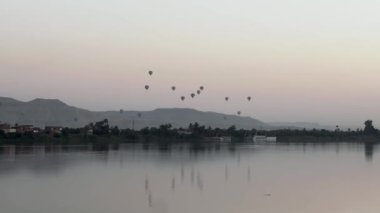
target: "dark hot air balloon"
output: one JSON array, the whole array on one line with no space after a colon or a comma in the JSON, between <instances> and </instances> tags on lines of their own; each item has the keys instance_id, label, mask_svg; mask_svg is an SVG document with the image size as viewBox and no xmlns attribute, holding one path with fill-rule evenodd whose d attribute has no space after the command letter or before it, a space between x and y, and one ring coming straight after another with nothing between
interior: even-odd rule
<instances>
[{"instance_id":1,"label":"dark hot air balloon","mask_svg":"<svg viewBox=\"0 0 380 213\"><path fill-rule=\"evenodd\" d=\"M202 86L200 86L200 90L204 90L204 87Z\"/></svg>"},{"instance_id":2,"label":"dark hot air balloon","mask_svg":"<svg viewBox=\"0 0 380 213\"><path fill-rule=\"evenodd\" d=\"M151 75L153 74L153 71L149 71L148 74Z\"/></svg>"},{"instance_id":3,"label":"dark hot air balloon","mask_svg":"<svg viewBox=\"0 0 380 213\"><path fill-rule=\"evenodd\" d=\"M120 114L123 114L124 110L122 109L120 109Z\"/></svg>"},{"instance_id":4,"label":"dark hot air balloon","mask_svg":"<svg viewBox=\"0 0 380 213\"><path fill-rule=\"evenodd\" d=\"M201 91L199 90L197 90L197 94L200 95Z\"/></svg>"},{"instance_id":5,"label":"dark hot air balloon","mask_svg":"<svg viewBox=\"0 0 380 213\"><path fill-rule=\"evenodd\" d=\"M174 91L177 89L175 88L177 87L173 86L170 88Z\"/></svg>"},{"instance_id":6,"label":"dark hot air balloon","mask_svg":"<svg viewBox=\"0 0 380 213\"><path fill-rule=\"evenodd\" d=\"M238 111L237 114L240 115L241 115L241 111Z\"/></svg>"},{"instance_id":7,"label":"dark hot air balloon","mask_svg":"<svg viewBox=\"0 0 380 213\"><path fill-rule=\"evenodd\" d=\"M225 100L228 101L229 99L229 97L225 97Z\"/></svg>"},{"instance_id":8,"label":"dark hot air balloon","mask_svg":"<svg viewBox=\"0 0 380 213\"><path fill-rule=\"evenodd\" d=\"M185 96L181 96L181 100L184 101L185 100Z\"/></svg>"},{"instance_id":9,"label":"dark hot air balloon","mask_svg":"<svg viewBox=\"0 0 380 213\"><path fill-rule=\"evenodd\" d=\"M191 93L191 97L194 98L195 96L195 94L193 93Z\"/></svg>"},{"instance_id":10,"label":"dark hot air balloon","mask_svg":"<svg viewBox=\"0 0 380 213\"><path fill-rule=\"evenodd\" d=\"M149 85L145 85L145 89L148 90L149 89Z\"/></svg>"},{"instance_id":11,"label":"dark hot air balloon","mask_svg":"<svg viewBox=\"0 0 380 213\"><path fill-rule=\"evenodd\" d=\"M249 95L247 98L248 101L251 101L251 97Z\"/></svg>"}]
</instances>

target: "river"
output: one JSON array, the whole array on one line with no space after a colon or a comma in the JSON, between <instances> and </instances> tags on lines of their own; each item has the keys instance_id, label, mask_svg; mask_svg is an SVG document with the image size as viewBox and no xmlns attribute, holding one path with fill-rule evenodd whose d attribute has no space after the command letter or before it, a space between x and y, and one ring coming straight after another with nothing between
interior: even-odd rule
<instances>
[{"instance_id":1,"label":"river","mask_svg":"<svg viewBox=\"0 0 380 213\"><path fill-rule=\"evenodd\" d=\"M354 143L298 144L254 145L244 144L232 146L228 145L210 145L202 148L185 145L163 146L128 144L96 146L0 146L0 211L6 213L227 213L322 213L380 213L380 166L379 149L377 145Z\"/></svg>"}]
</instances>

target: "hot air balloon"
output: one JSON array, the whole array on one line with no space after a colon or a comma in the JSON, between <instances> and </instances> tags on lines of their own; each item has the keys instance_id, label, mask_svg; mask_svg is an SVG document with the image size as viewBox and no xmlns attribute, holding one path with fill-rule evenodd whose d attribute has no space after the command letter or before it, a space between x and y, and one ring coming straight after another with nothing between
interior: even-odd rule
<instances>
[{"instance_id":1,"label":"hot air balloon","mask_svg":"<svg viewBox=\"0 0 380 213\"><path fill-rule=\"evenodd\" d=\"M185 96L181 96L181 100L184 101L185 100Z\"/></svg>"},{"instance_id":2,"label":"hot air balloon","mask_svg":"<svg viewBox=\"0 0 380 213\"><path fill-rule=\"evenodd\" d=\"M148 90L149 89L149 85L145 85L145 89Z\"/></svg>"},{"instance_id":3,"label":"hot air balloon","mask_svg":"<svg viewBox=\"0 0 380 213\"><path fill-rule=\"evenodd\" d=\"M240 115L241 115L241 111L238 111L237 114Z\"/></svg>"},{"instance_id":4,"label":"hot air balloon","mask_svg":"<svg viewBox=\"0 0 380 213\"><path fill-rule=\"evenodd\" d=\"M201 91L199 90L197 90L197 94L200 95Z\"/></svg>"},{"instance_id":5,"label":"hot air balloon","mask_svg":"<svg viewBox=\"0 0 380 213\"><path fill-rule=\"evenodd\" d=\"M149 71L148 74L151 75L153 74L153 71Z\"/></svg>"},{"instance_id":6,"label":"hot air balloon","mask_svg":"<svg viewBox=\"0 0 380 213\"><path fill-rule=\"evenodd\" d=\"M120 114L123 114L124 110L123 112L123 109L120 109Z\"/></svg>"},{"instance_id":7,"label":"hot air balloon","mask_svg":"<svg viewBox=\"0 0 380 213\"><path fill-rule=\"evenodd\" d=\"M251 96L249 96L247 97L248 101L251 101Z\"/></svg>"},{"instance_id":8,"label":"hot air balloon","mask_svg":"<svg viewBox=\"0 0 380 213\"><path fill-rule=\"evenodd\" d=\"M175 88L177 87L173 86L170 88L174 91L177 89Z\"/></svg>"},{"instance_id":9,"label":"hot air balloon","mask_svg":"<svg viewBox=\"0 0 380 213\"><path fill-rule=\"evenodd\" d=\"M191 93L191 97L194 98L195 96L195 94L193 93Z\"/></svg>"},{"instance_id":10,"label":"hot air balloon","mask_svg":"<svg viewBox=\"0 0 380 213\"><path fill-rule=\"evenodd\" d=\"M200 86L200 90L204 90L204 87L202 86Z\"/></svg>"},{"instance_id":11,"label":"hot air balloon","mask_svg":"<svg viewBox=\"0 0 380 213\"><path fill-rule=\"evenodd\" d=\"M228 101L229 99L229 97L225 97L225 100Z\"/></svg>"}]
</instances>

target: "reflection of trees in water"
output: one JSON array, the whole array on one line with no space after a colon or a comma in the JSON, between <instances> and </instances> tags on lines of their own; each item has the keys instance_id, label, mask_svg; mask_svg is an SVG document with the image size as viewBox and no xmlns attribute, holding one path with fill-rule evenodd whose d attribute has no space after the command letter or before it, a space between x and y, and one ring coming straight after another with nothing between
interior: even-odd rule
<instances>
[{"instance_id":1,"label":"reflection of trees in water","mask_svg":"<svg viewBox=\"0 0 380 213\"><path fill-rule=\"evenodd\" d=\"M148 151L150 147L150 144L148 143L143 143L143 150Z\"/></svg>"},{"instance_id":2,"label":"reflection of trees in water","mask_svg":"<svg viewBox=\"0 0 380 213\"><path fill-rule=\"evenodd\" d=\"M172 187L172 191L175 191L175 178L173 175L172 179L172 183L171 185Z\"/></svg>"},{"instance_id":3,"label":"reflection of trees in water","mask_svg":"<svg viewBox=\"0 0 380 213\"><path fill-rule=\"evenodd\" d=\"M233 184L239 181L248 185L246 182L251 180L251 167L246 164L247 154L252 154L254 150L232 149L232 153L229 146L213 145L205 149L188 151L186 145L182 152L175 147L170 149L173 151L169 154L164 150L160 149L157 144L150 144L149 151L144 151L144 144L135 145L120 145L116 146L110 145L71 146L19 147L0 147L0 156L16 156L16 161L11 164L8 162L0 161L0 174L5 171L1 165L6 165L12 169L16 168L23 169L27 168L36 173L47 172L55 173L66 170L71 167L84 167L88 164L103 162L113 163L117 166L122 165L120 169L122 172L132 164L143 162L142 166L148 161L149 166L158 164L161 166L169 167L170 173L166 173L162 176L159 176L163 173L154 174L153 170L149 170L139 175L138 180L136 180L137 186L141 194L140 198L144 207L156 212L155 208L159 205L159 199L163 196L162 192L166 192L172 190L173 194L189 188L198 192L203 193L213 189L209 186L215 182L208 178L212 177L218 179L215 183L223 185L223 171L226 183ZM214 165L218 165L216 171L211 171L203 168L204 163ZM165 177L163 186L156 184L162 177Z\"/></svg>"},{"instance_id":4,"label":"reflection of trees in water","mask_svg":"<svg viewBox=\"0 0 380 213\"><path fill-rule=\"evenodd\" d=\"M367 161L372 161L373 159L374 148L374 144L372 143L365 143L365 156Z\"/></svg>"},{"instance_id":5,"label":"reflection of trees in water","mask_svg":"<svg viewBox=\"0 0 380 213\"><path fill-rule=\"evenodd\" d=\"M146 194L149 190L149 180L147 174L145 177L145 192Z\"/></svg>"},{"instance_id":6,"label":"reflection of trees in water","mask_svg":"<svg viewBox=\"0 0 380 213\"><path fill-rule=\"evenodd\" d=\"M225 165L225 181L228 181L229 176L228 167L229 166Z\"/></svg>"},{"instance_id":7,"label":"reflection of trees in water","mask_svg":"<svg viewBox=\"0 0 380 213\"><path fill-rule=\"evenodd\" d=\"M43 173L56 175L61 172L68 169L66 168L82 166L92 162L99 163L117 163L122 168L137 161L142 161L157 162L163 165L177 165L178 177L176 173L174 186L178 189L178 179L180 174L180 180L182 184L186 184L185 175L189 176L192 185L203 188L205 179L197 177L198 168L192 165L200 164L203 162L225 159L224 153L229 153L229 157L242 163L246 153L253 153L252 149L248 151L231 149L231 145L211 144L201 145L206 148L194 149L194 146L190 144L181 144L181 146L175 146L167 147L166 144L162 147L157 144L112 144L72 145L19 146L4 146L0 147L0 156L2 159L0 162L0 174L9 174L17 171L21 169L30 171L32 173L44 174ZM141 182L145 188L146 194L151 188L151 177L146 177L142 176ZM226 163L225 174L225 179L228 180L229 176L229 169ZM177 161L173 156L188 157L189 159ZM242 171L244 179L247 175L246 167ZM167 155L167 150L171 150L175 155ZM169 176L169 183L173 180ZM156 154L158 153L164 153L164 155ZM221 175L223 179L223 169ZM231 166L237 166L233 163Z\"/></svg>"},{"instance_id":8,"label":"reflection of trees in water","mask_svg":"<svg viewBox=\"0 0 380 213\"><path fill-rule=\"evenodd\" d=\"M36 173L56 174L65 169L65 167L82 163L90 162L95 160L99 160L103 162L107 162L110 148L114 149L114 146L94 145L89 146L87 145L74 146L52 145L24 146L16 146L12 145L10 146L4 146L0 147L0 156L4 159L0 161L0 174L7 174L22 169L30 170L32 173Z\"/></svg>"},{"instance_id":9,"label":"reflection of trees in water","mask_svg":"<svg viewBox=\"0 0 380 213\"><path fill-rule=\"evenodd\" d=\"M248 166L247 173L247 179L249 183L251 180L251 170L250 166Z\"/></svg>"},{"instance_id":10,"label":"reflection of trees in water","mask_svg":"<svg viewBox=\"0 0 380 213\"><path fill-rule=\"evenodd\" d=\"M191 181L191 185L195 184L194 183L194 176L195 176L194 172L194 168L192 168L191 171L190 177Z\"/></svg>"},{"instance_id":11,"label":"reflection of trees in water","mask_svg":"<svg viewBox=\"0 0 380 213\"><path fill-rule=\"evenodd\" d=\"M184 166L182 164L181 167L181 183L183 183L184 182L185 174Z\"/></svg>"},{"instance_id":12,"label":"reflection of trees in water","mask_svg":"<svg viewBox=\"0 0 380 213\"><path fill-rule=\"evenodd\" d=\"M198 188L202 191L203 189L203 185L204 187L202 177L200 171L198 171L197 176L197 184Z\"/></svg>"},{"instance_id":13,"label":"reflection of trees in water","mask_svg":"<svg viewBox=\"0 0 380 213\"><path fill-rule=\"evenodd\" d=\"M150 193L149 191L148 199L148 203L149 207L152 207L153 200L152 195L151 191Z\"/></svg>"},{"instance_id":14,"label":"reflection of trees in water","mask_svg":"<svg viewBox=\"0 0 380 213\"><path fill-rule=\"evenodd\" d=\"M181 156L186 156L182 149L189 154L190 160L184 161L180 161L181 165L181 182L184 182L185 176L185 168L186 164L196 161L196 162L206 160L198 156L203 156L207 152L208 159L217 159L225 157L219 154L227 151L231 153L235 153L235 149L229 149L234 146L225 146L218 144L202 144L204 145L181 144L181 146L169 145L164 143L162 147L158 144L102 144L80 145L55 145L33 146L0 146L0 155L3 159L0 163L0 174L7 173L21 169L25 169L29 170L33 173L50 173L55 174L69 167L76 166L84 163L95 162L111 163L116 161L122 168L126 162L130 162L130 160L136 160L136 153L144 153L148 154L148 158L143 159L145 160L154 161L158 160L162 163L178 164L177 162L167 155L163 159L161 155L156 155L155 152L166 153L171 150L176 151L181 150ZM192 184L196 183L194 167L189 175ZM238 162L240 161L238 156Z\"/></svg>"},{"instance_id":15,"label":"reflection of trees in water","mask_svg":"<svg viewBox=\"0 0 380 213\"><path fill-rule=\"evenodd\" d=\"M171 150L171 144L167 142L160 142L159 145L159 151L164 152L170 152Z\"/></svg>"},{"instance_id":16,"label":"reflection of trees in water","mask_svg":"<svg viewBox=\"0 0 380 213\"><path fill-rule=\"evenodd\" d=\"M336 155L340 154L339 153L339 144L337 142L335 147Z\"/></svg>"}]
</instances>

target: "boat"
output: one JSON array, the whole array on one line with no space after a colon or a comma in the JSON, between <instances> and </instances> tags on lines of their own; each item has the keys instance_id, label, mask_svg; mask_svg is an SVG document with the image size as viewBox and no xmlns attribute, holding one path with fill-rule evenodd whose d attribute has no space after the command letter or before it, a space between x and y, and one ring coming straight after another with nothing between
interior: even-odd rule
<instances>
[{"instance_id":1,"label":"boat","mask_svg":"<svg viewBox=\"0 0 380 213\"><path fill-rule=\"evenodd\" d=\"M254 143L258 143L269 144L276 143L277 141L277 137L269 137L262 135L254 135L253 138L252 137Z\"/></svg>"}]
</instances>

